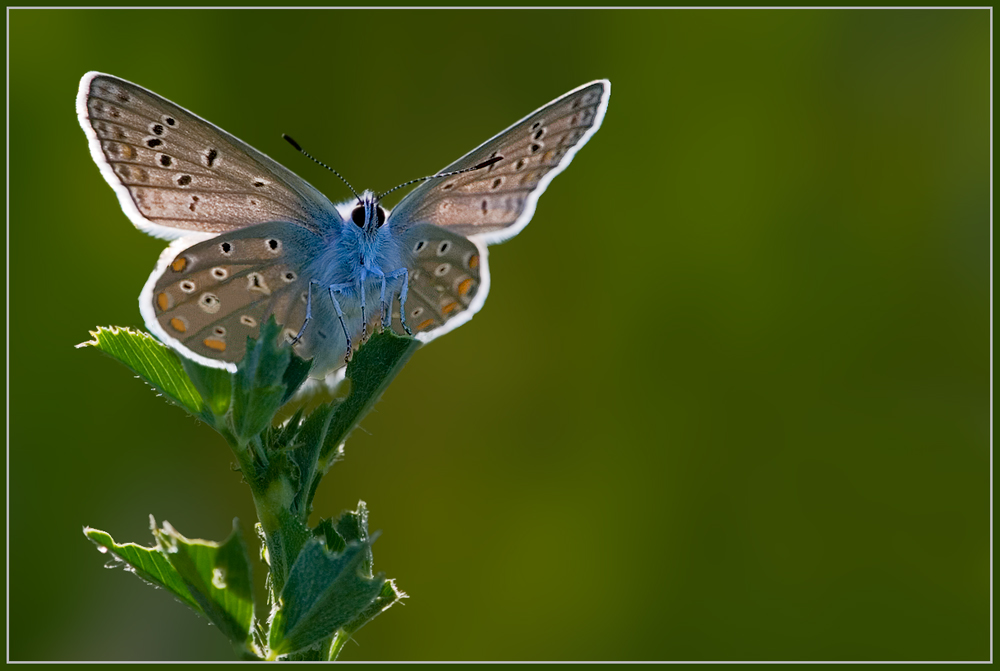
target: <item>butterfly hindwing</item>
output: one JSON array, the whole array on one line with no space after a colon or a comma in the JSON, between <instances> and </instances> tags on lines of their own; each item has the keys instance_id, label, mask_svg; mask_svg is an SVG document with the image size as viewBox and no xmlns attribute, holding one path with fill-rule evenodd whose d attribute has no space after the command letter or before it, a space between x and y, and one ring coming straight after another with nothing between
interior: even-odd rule
<instances>
[{"instance_id":1,"label":"butterfly hindwing","mask_svg":"<svg viewBox=\"0 0 1000 671\"><path fill-rule=\"evenodd\" d=\"M407 324L417 337L426 341L467 321L482 303L488 290L485 252L471 240L436 226L424 224L412 227L401 240L409 274L405 312ZM397 309L395 313L394 324L397 331L401 331Z\"/></svg>"},{"instance_id":2,"label":"butterfly hindwing","mask_svg":"<svg viewBox=\"0 0 1000 671\"><path fill-rule=\"evenodd\" d=\"M238 362L244 354L247 337L258 337L260 324L273 314L284 329L286 339L290 340L297 334L305 319L309 278L303 275L301 259L308 258L321 243L321 238L299 225L285 222L268 222L222 235L188 246L181 241L167 249L140 297L140 307L148 326L163 340L210 365ZM295 346L298 353L307 359L312 355L314 330L310 327Z\"/></svg>"},{"instance_id":3,"label":"butterfly hindwing","mask_svg":"<svg viewBox=\"0 0 1000 671\"><path fill-rule=\"evenodd\" d=\"M93 156L105 178L118 194L123 208L137 227L155 236L170 239L193 232L223 232L271 220L293 221L316 231L326 222L339 223L341 219L327 198L291 171L214 125L150 91L119 78L91 72L82 79L77 103L79 120L89 138Z\"/></svg>"},{"instance_id":4,"label":"butterfly hindwing","mask_svg":"<svg viewBox=\"0 0 1000 671\"><path fill-rule=\"evenodd\" d=\"M439 172L450 172L466 169L500 156L501 160L479 170L423 183L404 198L391 214L390 223L402 228L417 223L431 223L470 237L474 236L489 244L504 240L519 232L531 218L538 198L552 178L567 166L576 152L598 129L605 113L610 92L610 81L599 80L575 89L534 112L460 159Z\"/></svg>"}]
</instances>

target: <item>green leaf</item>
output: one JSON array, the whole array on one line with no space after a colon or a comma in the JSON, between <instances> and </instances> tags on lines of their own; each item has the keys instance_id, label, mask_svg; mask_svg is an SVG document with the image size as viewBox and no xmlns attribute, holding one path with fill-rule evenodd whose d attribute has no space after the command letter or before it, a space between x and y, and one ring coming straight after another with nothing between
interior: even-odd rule
<instances>
[{"instance_id":1,"label":"green leaf","mask_svg":"<svg viewBox=\"0 0 1000 671\"><path fill-rule=\"evenodd\" d=\"M204 418L214 424L214 419L223 417L229 408L232 396L232 374L225 369L208 367L197 363L184 357L180 357L184 370L205 401L206 406L202 414Z\"/></svg>"},{"instance_id":2,"label":"green leaf","mask_svg":"<svg viewBox=\"0 0 1000 671\"><path fill-rule=\"evenodd\" d=\"M286 403L295 393L302 384L307 378L312 366L311 361L304 360L292 351L288 367L285 372L283 379L286 389L282 400L282 404Z\"/></svg>"},{"instance_id":3,"label":"green leaf","mask_svg":"<svg viewBox=\"0 0 1000 671\"><path fill-rule=\"evenodd\" d=\"M320 521L318 525L312 531L313 535L323 540L327 550L333 553L338 553L344 550L346 546L346 541L336 530L331 519L327 518Z\"/></svg>"},{"instance_id":4,"label":"green leaf","mask_svg":"<svg viewBox=\"0 0 1000 671\"><path fill-rule=\"evenodd\" d=\"M304 408L299 408L291 418L285 421L277 427L273 426L265 441L269 448L280 450L288 449L291 446L295 445L296 436L301 428L302 418L304 414Z\"/></svg>"},{"instance_id":5,"label":"green leaf","mask_svg":"<svg viewBox=\"0 0 1000 671\"><path fill-rule=\"evenodd\" d=\"M363 563L363 571L369 578L372 574L373 559L368 532L368 510L366 504L363 500L358 502L358 507L356 511L343 511L333 525L336 530L346 543L356 542L367 546L367 551Z\"/></svg>"},{"instance_id":6,"label":"green leaf","mask_svg":"<svg viewBox=\"0 0 1000 671\"><path fill-rule=\"evenodd\" d=\"M334 411L333 404L317 407L301 425L294 438L294 449L289 451L289 458L296 465L298 473L298 486L293 504L293 511L305 521L310 511L307 503L309 491L318 468L319 457Z\"/></svg>"},{"instance_id":7,"label":"green leaf","mask_svg":"<svg viewBox=\"0 0 1000 671\"><path fill-rule=\"evenodd\" d=\"M293 510L304 520L308 517L315 492L321 479L328 469L342 454L342 446L348 435L377 401L386 388L419 345L418 341L385 331L372 337L355 355L347 370L347 383L351 390L346 398L316 407L303 423L298 422L304 412L302 406L283 428L268 434L266 443L269 452L285 452L289 460L294 463L297 475Z\"/></svg>"},{"instance_id":8,"label":"green leaf","mask_svg":"<svg viewBox=\"0 0 1000 671\"><path fill-rule=\"evenodd\" d=\"M93 340L82 343L76 347L94 347L114 358L125 365L156 389L167 399L196 415L201 414L204 404L201 396L186 374L178 355L148 334L121 327L98 327L96 331L91 331Z\"/></svg>"},{"instance_id":9,"label":"green leaf","mask_svg":"<svg viewBox=\"0 0 1000 671\"><path fill-rule=\"evenodd\" d=\"M187 539L165 522L161 529L154 529L160 550L181 579L202 613L236 645L246 650L251 649L251 635L254 624L254 613L251 566L238 520L234 520L234 530L223 544L196 539Z\"/></svg>"},{"instance_id":10,"label":"green leaf","mask_svg":"<svg viewBox=\"0 0 1000 671\"><path fill-rule=\"evenodd\" d=\"M385 390L420 345L419 341L408 337L399 336L388 330L373 335L356 353L346 368L346 384L350 385L350 391L346 398L320 408L332 408L333 411L326 429L316 466L308 471L312 475L312 482L302 478L296 501L298 510L308 512L320 480L329 468L342 454L341 448L351 432L372 408Z\"/></svg>"},{"instance_id":11,"label":"green leaf","mask_svg":"<svg viewBox=\"0 0 1000 671\"><path fill-rule=\"evenodd\" d=\"M354 572L341 571L341 584L324 592L324 581L302 579L303 574L308 575L309 565L296 563L281 598L282 606L272 623L271 644L273 656L291 654L290 660L334 660L352 634L406 595L397 589L393 580L385 580L381 574L373 577L371 543L368 531L368 512L365 502L359 501L357 511L343 511L336 521L322 520L312 532L315 539L325 546L328 552L322 553L312 549L316 556L327 558L348 557ZM295 599L300 611L314 609L316 614L300 615L292 604ZM312 569L314 573L328 575L334 572L321 566ZM284 651L275 644L281 644L282 637L292 639L293 643L284 643L290 651ZM333 620L335 613L331 612L336 606L342 609L338 620ZM353 616L343 613L351 604L355 609ZM366 605L362 604L365 594L373 597ZM372 590L359 593L364 586ZM341 621L338 627L331 623ZM353 575L353 582L346 580Z\"/></svg>"},{"instance_id":12,"label":"green leaf","mask_svg":"<svg viewBox=\"0 0 1000 671\"><path fill-rule=\"evenodd\" d=\"M370 544L349 543L342 553L331 554L325 549L323 541L314 537L306 544L294 565L280 597L280 605L271 624L269 643L272 657L296 652L321 643L339 629L352 622L365 613L382 592L385 580L382 575L371 577L365 575L364 562Z\"/></svg>"},{"instance_id":13,"label":"green leaf","mask_svg":"<svg viewBox=\"0 0 1000 671\"><path fill-rule=\"evenodd\" d=\"M248 338L246 352L233 377L232 412L232 428L236 436L244 441L260 434L269 426L275 414L282 405L286 390L284 378L290 363L291 349L281 342L281 328L272 316L261 328L258 339Z\"/></svg>"},{"instance_id":14,"label":"green leaf","mask_svg":"<svg viewBox=\"0 0 1000 671\"><path fill-rule=\"evenodd\" d=\"M420 342L413 338L400 336L387 329L374 335L357 352L347 366L346 377L351 386L350 394L336 408L336 412L329 428L320 460L326 461L347 438L350 433L377 402L385 390L419 346Z\"/></svg>"},{"instance_id":15,"label":"green leaf","mask_svg":"<svg viewBox=\"0 0 1000 671\"><path fill-rule=\"evenodd\" d=\"M385 580L380 593L372 603L349 622L340 628L330 642L330 646L325 658L333 662L351 635L401 599L407 596L396 587L394 580ZM367 546L368 550L362 565L363 574L371 577L373 560L368 530L368 510L364 501L359 501L357 511L343 511L334 524L337 534L347 542L358 542Z\"/></svg>"},{"instance_id":16,"label":"green leaf","mask_svg":"<svg viewBox=\"0 0 1000 671\"><path fill-rule=\"evenodd\" d=\"M346 625L340 628L330 642L329 648L325 656L328 661L335 661L339 655L343 647L353 634L377 616L402 599L408 596L397 588L393 579L385 580L381 591L374 601L363 611Z\"/></svg>"},{"instance_id":17,"label":"green leaf","mask_svg":"<svg viewBox=\"0 0 1000 671\"><path fill-rule=\"evenodd\" d=\"M146 547L133 543L117 544L107 532L85 526L83 532L98 548L103 553L109 553L116 559L127 565L128 570L147 582L160 587L170 592L182 602L200 614L205 615L198 602L194 599L184 581L163 553L156 547Z\"/></svg>"}]
</instances>

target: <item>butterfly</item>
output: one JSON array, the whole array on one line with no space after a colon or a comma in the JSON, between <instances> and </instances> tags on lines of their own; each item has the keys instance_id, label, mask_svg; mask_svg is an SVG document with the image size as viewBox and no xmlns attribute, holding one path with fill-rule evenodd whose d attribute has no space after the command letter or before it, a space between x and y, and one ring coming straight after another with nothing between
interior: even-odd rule
<instances>
[{"instance_id":1,"label":"butterfly","mask_svg":"<svg viewBox=\"0 0 1000 671\"><path fill-rule=\"evenodd\" d=\"M139 296L140 310L148 329L163 342L198 363L234 372L245 352L247 337L257 337L261 325L273 315L296 354L312 360L311 377L322 377L342 367L355 348L377 328L391 328L426 343L468 321L484 304L490 285L486 246L514 237L531 220L539 196L601 125L610 97L610 81L599 80L580 86L536 110L434 175L402 185L420 182L391 211L380 203L384 195L366 191L337 206L302 178L227 132L145 88L110 75L90 71L81 80L77 101L78 117L99 170L117 194L123 210L139 230L170 241Z\"/></svg>"}]
</instances>

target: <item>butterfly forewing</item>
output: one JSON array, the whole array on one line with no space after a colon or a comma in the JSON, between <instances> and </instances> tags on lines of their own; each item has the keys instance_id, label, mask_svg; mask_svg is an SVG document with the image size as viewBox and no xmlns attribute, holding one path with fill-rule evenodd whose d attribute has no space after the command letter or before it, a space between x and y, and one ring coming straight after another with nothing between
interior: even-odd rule
<instances>
[{"instance_id":1,"label":"butterfly forewing","mask_svg":"<svg viewBox=\"0 0 1000 671\"><path fill-rule=\"evenodd\" d=\"M321 193L290 171L228 133L150 91L119 78L95 73L84 78L81 87L79 109L81 123L91 140L91 149L106 178L119 194L123 207L138 227L159 237L172 238L191 232L223 232L271 220L292 221L317 231L326 223L341 221L334 208Z\"/></svg>"},{"instance_id":2,"label":"butterfly forewing","mask_svg":"<svg viewBox=\"0 0 1000 671\"><path fill-rule=\"evenodd\" d=\"M598 128L606 108L610 84L602 80L581 87L559 98L528 116L441 171L450 172L472 167L499 156L501 160L479 170L426 182L405 197L393 212L390 223L402 226L422 222L439 225L466 236L480 236L488 243L497 242L518 232L530 219L537 198L550 180L568 164L574 154Z\"/></svg>"}]
</instances>

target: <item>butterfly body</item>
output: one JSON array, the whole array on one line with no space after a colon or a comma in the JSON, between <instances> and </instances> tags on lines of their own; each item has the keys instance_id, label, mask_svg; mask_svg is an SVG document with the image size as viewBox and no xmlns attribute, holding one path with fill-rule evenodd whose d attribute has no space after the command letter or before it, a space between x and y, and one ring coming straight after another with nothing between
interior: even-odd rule
<instances>
[{"instance_id":1,"label":"butterfly body","mask_svg":"<svg viewBox=\"0 0 1000 671\"><path fill-rule=\"evenodd\" d=\"M340 368L352 350L377 328L390 328L427 342L469 320L483 305L490 285L486 246L516 234L531 219L539 194L597 129L606 109L611 85L604 79L585 85L547 104L416 187L390 212L370 190L337 206L292 172L209 122L137 85L109 75L88 72L81 82L77 110L95 161L135 226L156 236L176 239L164 252L140 295L140 310L150 331L184 355L206 365L233 370L244 354L247 337L257 337L260 325L273 315L283 327L286 340L301 357L312 360L312 376L321 377Z\"/></svg>"},{"instance_id":2,"label":"butterfly body","mask_svg":"<svg viewBox=\"0 0 1000 671\"><path fill-rule=\"evenodd\" d=\"M355 206L350 202L341 204L341 208L352 206L351 215L332 227L323 235L322 249L316 250L316 256L307 264L309 278L319 289L327 289L332 286L342 286L346 288L339 293L360 298L362 286L366 287L365 295L367 304L378 306L380 301L372 303L372 292L380 299L383 279L396 272L396 280L404 274L405 262L400 245L400 238L385 224L387 216L386 211L374 202L374 194L367 191L361 195L361 204ZM387 290L390 279L386 279Z\"/></svg>"}]
</instances>

